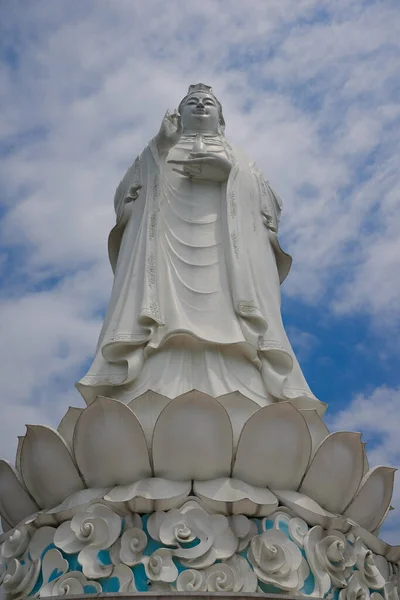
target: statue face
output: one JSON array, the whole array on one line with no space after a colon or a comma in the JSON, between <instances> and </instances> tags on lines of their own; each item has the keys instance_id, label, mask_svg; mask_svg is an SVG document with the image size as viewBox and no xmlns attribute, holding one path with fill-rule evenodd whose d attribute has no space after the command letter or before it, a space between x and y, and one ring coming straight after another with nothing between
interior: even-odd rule
<instances>
[{"instance_id":1,"label":"statue face","mask_svg":"<svg viewBox=\"0 0 400 600\"><path fill-rule=\"evenodd\" d=\"M193 131L215 133L218 131L219 117L219 110L215 99L209 94L201 92L196 92L189 97L181 109L181 119L184 131Z\"/></svg>"}]
</instances>

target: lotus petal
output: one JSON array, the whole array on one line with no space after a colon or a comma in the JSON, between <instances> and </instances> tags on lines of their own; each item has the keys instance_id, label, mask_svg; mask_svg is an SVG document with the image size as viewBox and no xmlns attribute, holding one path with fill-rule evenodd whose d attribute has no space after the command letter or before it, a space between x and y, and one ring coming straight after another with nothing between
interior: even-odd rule
<instances>
[{"instance_id":1,"label":"lotus petal","mask_svg":"<svg viewBox=\"0 0 400 600\"><path fill-rule=\"evenodd\" d=\"M362 442L363 450L363 477L368 473L370 469L366 449L366 443L364 442Z\"/></svg>"},{"instance_id":2,"label":"lotus petal","mask_svg":"<svg viewBox=\"0 0 400 600\"><path fill-rule=\"evenodd\" d=\"M10 531L14 528L2 517L0 519L0 525L2 529L3 532L6 533L9 531ZM0 537L0 542L1 540L1 535Z\"/></svg>"},{"instance_id":3,"label":"lotus petal","mask_svg":"<svg viewBox=\"0 0 400 600\"><path fill-rule=\"evenodd\" d=\"M236 449L242 429L244 425L254 413L260 409L259 405L242 394L240 392L236 391L218 397L217 399L224 407L230 418L233 430L233 444L235 449Z\"/></svg>"},{"instance_id":4,"label":"lotus petal","mask_svg":"<svg viewBox=\"0 0 400 600\"><path fill-rule=\"evenodd\" d=\"M228 414L219 402L207 395L196 391L191 391L173 400L164 408L157 421L154 432L153 441L153 450L154 472L157 477L181 481L192 479L205 480L230 475L232 456L232 427Z\"/></svg>"},{"instance_id":5,"label":"lotus petal","mask_svg":"<svg viewBox=\"0 0 400 600\"><path fill-rule=\"evenodd\" d=\"M82 511L91 503L96 499L101 499L108 490L110 488L98 488L92 489L85 489L77 492L68 497L60 504L52 509L47 511L47 515L54 515L58 524L67 520L71 520L76 513Z\"/></svg>"},{"instance_id":6,"label":"lotus petal","mask_svg":"<svg viewBox=\"0 0 400 600\"><path fill-rule=\"evenodd\" d=\"M345 515L355 521L362 527L369 531L374 530L380 522L389 507L393 491L394 475L396 469L390 467L378 466L371 470L363 479L357 493L344 512Z\"/></svg>"},{"instance_id":7,"label":"lotus petal","mask_svg":"<svg viewBox=\"0 0 400 600\"><path fill-rule=\"evenodd\" d=\"M151 476L151 470L146 442L142 427L129 407L118 401L103 397L99 397L84 410L76 423L74 437L74 452L79 467L88 487L99 488L123 485Z\"/></svg>"},{"instance_id":8,"label":"lotus petal","mask_svg":"<svg viewBox=\"0 0 400 600\"><path fill-rule=\"evenodd\" d=\"M322 507L309 497L301 493L291 490L274 490L274 493L282 504L294 512L295 515L305 520L310 526L318 525L325 526L328 514Z\"/></svg>"},{"instance_id":9,"label":"lotus petal","mask_svg":"<svg viewBox=\"0 0 400 600\"><path fill-rule=\"evenodd\" d=\"M304 478L303 482L299 491L312 498L319 504L331 512L341 514L354 496L359 486L362 477L364 460L363 448L360 434L351 432L337 432L329 435L319 447Z\"/></svg>"},{"instance_id":10,"label":"lotus petal","mask_svg":"<svg viewBox=\"0 0 400 600\"><path fill-rule=\"evenodd\" d=\"M217 512L225 514L229 514L253 516L267 516L275 511L278 506L278 501L275 495L267 489L255 487L239 480L227 478L221 478L208 481L194 481L194 493L202 501L202 505L213 512Z\"/></svg>"},{"instance_id":11,"label":"lotus petal","mask_svg":"<svg viewBox=\"0 0 400 600\"><path fill-rule=\"evenodd\" d=\"M20 475L21 473L21 452L23 443L25 436L18 436L18 442L16 455L15 464L17 470Z\"/></svg>"},{"instance_id":12,"label":"lotus petal","mask_svg":"<svg viewBox=\"0 0 400 600\"><path fill-rule=\"evenodd\" d=\"M329 431L326 425L318 414L317 410L313 409L302 409L298 411L302 414L302 415L306 421L311 437L312 441L312 451L311 455L314 456L317 449L324 439L329 435Z\"/></svg>"},{"instance_id":13,"label":"lotus petal","mask_svg":"<svg viewBox=\"0 0 400 600\"><path fill-rule=\"evenodd\" d=\"M282 504L294 512L294 514L304 520L311 526L320 525L325 528L334 529L346 533L350 530L351 526L345 517L332 515L326 511L312 499L299 492L288 490L272 490Z\"/></svg>"},{"instance_id":14,"label":"lotus petal","mask_svg":"<svg viewBox=\"0 0 400 600\"><path fill-rule=\"evenodd\" d=\"M26 517L38 511L39 507L31 497L20 480L18 474L11 464L4 460L0 460L0 513L4 522L13 527ZM3 530L5 531L4 525Z\"/></svg>"},{"instance_id":15,"label":"lotus petal","mask_svg":"<svg viewBox=\"0 0 400 600\"><path fill-rule=\"evenodd\" d=\"M181 506L183 500L190 494L191 488L191 481L171 481L159 478L150 478L125 486L118 486L109 491L103 498L108 502L115 503L128 502L132 512L145 513L157 511L165 511Z\"/></svg>"},{"instance_id":16,"label":"lotus petal","mask_svg":"<svg viewBox=\"0 0 400 600\"><path fill-rule=\"evenodd\" d=\"M152 391L153 390L148 390L148 391L132 400L128 405L140 422L145 435L148 448L151 449L153 435L155 424L160 414L167 404L171 403L171 399L165 396Z\"/></svg>"},{"instance_id":17,"label":"lotus petal","mask_svg":"<svg viewBox=\"0 0 400 600\"><path fill-rule=\"evenodd\" d=\"M69 407L67 412L61 421L57 429L59 433L66 443L68 447L72 450L73 446L73 436L75 427L77 421L84 409L75 407Z\"/></svg>"},{"instance_id":18,"label":"lotus petal","mask_svg":"<svg viewBox=\"0 0 400 600\"><path fill-rule=\"evenodd\" d=\"M380 531L380 529L386 519L386 518L391 510L394 510L393 507L389 506L383 515L380 521L377 526L376 526L372 532L373 535L378 536Z\"/></svg>"},{"instance_id":19,"label":"lotus petal","mask_svg":"<svg viewBox=\"0 0 400 600\"><path fill-rule=\"evenodd\" d=\"M283 402L270 405L261 409L250 418L244 427L239 441L237 453L232 475L235 479L239 479L257 487L267 487L271 489L297 489L300 483L309 461L311 450L311 439L306 422L301 413L288 402Z\"/></svg>"},{"instance_id":20,"label":"lotus petal","mask_svg":"<svg viewBox=\"0 0 400 600\"><path fill-rule=\"evenodd\" d=\"M71 494L85 487L67 447L64 441L57 431L49 427L28 425L26 434L21 451L21 470L24 482L29 491L41 508L49 508L58 504Z\"/></svg>"}]
</instances>

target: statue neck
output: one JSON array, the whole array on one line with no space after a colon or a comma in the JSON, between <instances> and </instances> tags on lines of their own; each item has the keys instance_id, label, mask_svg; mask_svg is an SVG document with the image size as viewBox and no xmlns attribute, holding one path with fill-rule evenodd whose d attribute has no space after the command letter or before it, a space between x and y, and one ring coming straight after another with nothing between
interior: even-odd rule
<instances>
[{"instance_id":1,"label":"statue neck","mask_svg":"<svg viewBox=\"0 0 400 600\"><path fill-rule=\"evenodd\" d=\"M183 135L193 136L198 134L203 135L215 135L213 136L219 135L219 132L215 130L207 130L209 129L201 130L186 129L183 131Z\"/></svg>"}]
</instances>

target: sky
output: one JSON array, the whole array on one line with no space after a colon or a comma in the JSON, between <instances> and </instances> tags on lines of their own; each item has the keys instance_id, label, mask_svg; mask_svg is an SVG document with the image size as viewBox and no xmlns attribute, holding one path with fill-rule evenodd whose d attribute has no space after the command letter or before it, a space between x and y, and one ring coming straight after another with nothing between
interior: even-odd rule
<instances>
[{"instance_id":1,"label":"sky","mask_svg":"<svg viewBox=\"0 0 400 600\"><path fill-rule=\"evenodd\" d=\"M86 371L92 358L113 282L107 255L107 236L114 223L113 196L118 183L139 152L157 132L166 109L175 109L191 83L203 82L211 86L223 105L228 140L247 151L285 202L280 233L282 247L293 255L293 269L282 287L284 323L311 388L319 399L330 404L325 418L331 430L362 431L371 464L400 465L400 372L398 367L400 344L400 159L399 0L203 0L199 3L176 0L42 0L0 0L0 382L0 456L14 460L18 435L23 435L26 423L57 425L69 405L84 406L74 384ZM390 544L400 543L400 482L396 482L393 507L381 534Z\"/></svg>"}]
</instances>

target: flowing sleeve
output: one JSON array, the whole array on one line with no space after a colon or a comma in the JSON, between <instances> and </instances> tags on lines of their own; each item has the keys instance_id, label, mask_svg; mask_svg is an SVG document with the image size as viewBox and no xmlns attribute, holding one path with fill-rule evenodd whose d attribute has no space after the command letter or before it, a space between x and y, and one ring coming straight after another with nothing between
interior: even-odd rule
<instances>
[{"instance_id":1,"label":"flowing sleeve","mask_svg":"<svg viewBox=\"0 0 400 600\"><path fill-rule=\"evenodd\" d=\"M281 198L272 188L268 180L265 179L262 173L254 162L250 164L250 168L257 180L260 192L260 199L261 201L260 210L265 226L274 233L278 233L280 218L283 206Z\"/></svg>"},{"instance_id":2,"label":"flowing sleeve","mask_svg":"<svg viewBox=\"0 0 400 600\"><path fill-rule=\"evenodd\" d=\"M124 212L127 204L137 199L139 190L141 186L140 159L140 156L138 156L125 175L116 190L114 198L114 208L115 208L117 224L120 222L124 215Z\"/></svg>"},{"instance_id":3,"label":"flowing sleeve","mask_svg":"<svg viewBox=\"0 0 400 600\"><path fill-rule=\"evenodd\" d=\"M282 283L287 276L290 270L292 262L291 256L282 250L278 238L278 232L280 219L283 206L281 198L273 189L268 181L264 177L262 173L253 161L249 166L251 171L257 182L258 190L260 201L260 211L263 222L268 231L269 240L274 252L280 281Z\"/></svg>"},{"instance_id":4,"label":"flowing sleeve","mask_svg":"<svg viewBox=\"0 0 400 600\"><path fill-rule=\"evenodd\" d=\"M116 216L116 224L110 233L108 243L108 250L110 263L114 273L115 272L118 256L123 234L126 226L134 211L141 213L140 209L137 205L140 190L143 186L143 177L141 165L142 161L142 152L136 159L126 173L116 190L114 198L114 205Z\"/></svg>"}]
</instances>

